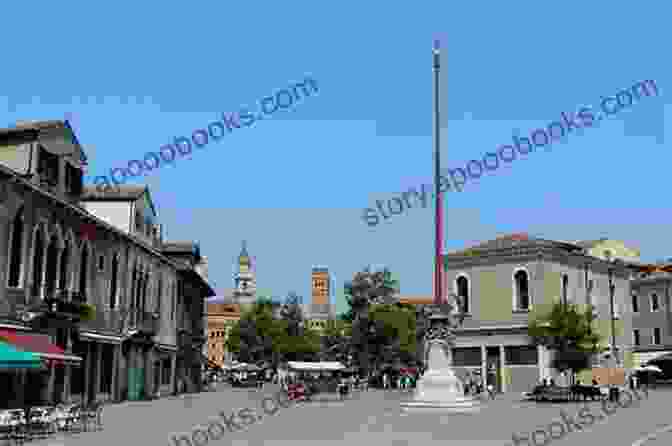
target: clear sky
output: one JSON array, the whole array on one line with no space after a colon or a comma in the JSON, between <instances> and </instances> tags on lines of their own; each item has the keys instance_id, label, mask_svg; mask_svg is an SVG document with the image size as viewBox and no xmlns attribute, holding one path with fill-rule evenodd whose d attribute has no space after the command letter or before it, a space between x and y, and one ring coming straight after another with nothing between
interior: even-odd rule
<instances>
[{"instance_id":1,"label":"clear sky","mask_svg":"<svg viewBox=\"0 0 672 446\"><path fill-rule=\"evenodd\" d=\"M463 192L446 194L447 249L453 249L513 231L566 240L616 237L641 248L645 261L671 256L669 186L671 158L663 136L671 121L664 113L672 78L668 54L670 6L662 2L447 2L127 2L112 2L9 2L3 6L3 91L0 95L0 121L58 119L73 112L75 130L90 159L89 180L217 119L222 113L238 110L310 74L319 84L319 94L248 128L239 129L176 163L130 182L149 184L169 240L198 240L210 262L210 273L217 289L232 287L232 268L244 238L257 260L258 286L280 296L293 289L308 298L312 265L328 265L340 284L367 264L386 265L399 277L402 294L429 295L432 287L432 211L415 208L370 229L362 220L362 210L430 177L432 170L432 38L442 32L446 46L444 96L447 107L442 149L444 165L459 167L510 141L517 128L522 135L586 104L597 106L601 98L646 79L655 79L661 93L579 134L468 184Z\"/></svg>"}]
</instances>

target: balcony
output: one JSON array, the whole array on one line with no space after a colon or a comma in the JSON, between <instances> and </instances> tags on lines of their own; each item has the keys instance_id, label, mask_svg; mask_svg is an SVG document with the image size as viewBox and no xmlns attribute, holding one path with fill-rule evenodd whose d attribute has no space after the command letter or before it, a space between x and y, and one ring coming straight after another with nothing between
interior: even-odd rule
<instances>
[{"instance_id":1,"label":"balcony","mask_svg":"<svg viewBox=\"0 0 672 446\"><path fill-rule=\"evenodd\" d=\"M158 334L160 329L160 319L158 314L137 309L130 309L128 316L128 325L129 331L136 331L147 336L154 336Z\"/></svg>"}]
</instances>

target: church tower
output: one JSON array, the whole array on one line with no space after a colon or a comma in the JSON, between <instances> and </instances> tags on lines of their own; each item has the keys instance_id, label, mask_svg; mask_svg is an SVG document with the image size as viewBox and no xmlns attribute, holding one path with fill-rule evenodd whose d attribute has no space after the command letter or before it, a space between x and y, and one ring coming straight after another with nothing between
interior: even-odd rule
<instances>
[{"instance_id":1,"label":"church tower","mask_svg":"<svg viewBox=\"0 0 672 446\"><path fill-rule=\"evenodd\" d=\"M244 304L250 304L256 302L256 280L254 271L252 267L252 260L248 253L246 245L246 241L243 241L241 252L238 259L238 272L236 273L234 278L235 284L234 296L237 303Z\"/></svg>"}]
</instances>

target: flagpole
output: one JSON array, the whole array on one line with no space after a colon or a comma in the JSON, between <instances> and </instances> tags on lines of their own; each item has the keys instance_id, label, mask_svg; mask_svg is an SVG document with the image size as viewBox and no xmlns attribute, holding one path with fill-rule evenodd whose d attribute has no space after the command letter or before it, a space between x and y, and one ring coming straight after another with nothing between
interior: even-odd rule
<instances>
[{"instance_id":1,"label":"flagpole","mask_svg":"<svg viewBox=\"0 0 672 446\"><path fill-rule=\"evenodd\" d=\"M440 119L439 100L440 96L439 92L440 80L440 41L435 39L433 49L434 94L434 167L435 225L435 266L434 289L434 304L444 304L444 298L442 256L443 244L443 198L439 188L440 170Z\"/></svg>"}]
</instances>

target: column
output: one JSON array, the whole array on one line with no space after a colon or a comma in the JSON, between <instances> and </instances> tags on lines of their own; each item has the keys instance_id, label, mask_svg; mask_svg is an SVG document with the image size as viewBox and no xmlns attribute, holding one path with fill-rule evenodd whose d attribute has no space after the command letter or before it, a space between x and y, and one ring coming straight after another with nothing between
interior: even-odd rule
<instances>
[{"instance_id":1,"label":"column","mask_svg":"<svg viewBox=\"0 0 672 446\"><path fill-rule=\"evenodd\" d=\"M90 393L91 373L93 356L92 351L91 342L87 342L86 345L87 354L86 354L84 378L84 388L83 395L84 401L81 402L85 404L91 399Z\"/></svg>"},{"instance_id":2,"label":"column","mask_svg":"<svg viewBox=\"0 0 672 446\"><path fill-rule=\"evenodd\" d=\"M51 364L50 367L49 375L46 393L46 397L44 400L48 402L53 402L55 398L54 392L55 380L55 376L56 366L53 364Z\"/></svg>"},{"instance_id":3,"label":"column","mask_svg":"<svg viewBox=\"0 0 672 446\"><path fill-rule=\"evenodd\" d=\"M63 247L59 246L57 250L56 263L55 269L54 292L55 295L58 295L60 276L60 272L62 257L62 253L64 249Z\"/></svg>"},{"instance_id":4,"label":"column","mask_svg":"<svg viewBox=\"0 0 672 446\"><path fill-rule=\"evenodd\" d=\"M152 353L151 349L149 350L145 350L146 347L143 346L144 366L144 384L146 399L151 399L154 393L153 378L153 368Z\"/></svg>"},{"instance_id":5,"label":"column","mask_svg":"<svg viewBox=\"0 0 672 446\"><path fill-rule=\"evenodd\" d=\"M173 352L171 355L171 375L170 382L171 390L171 394L177 394L178 392L176 378L177 352Z\"/></svg>"},{"instance_id":6,"label":"column","mask_svg":"<svg viewBox=\"0 0 672 446\"><path fill-rule=\"evenodd\" d=\"M505 348L504 345L499 345L500 367L501 390L501 392L507 392L507 386L506 377L507 375L505 370L506 364Z\"/></svg>"},{"instance_id":7,"label":"column","mask_svg":"<svg viewBox=\"0 0 672 446\"><path fill-rule=\"evenodd\" d=\"M541 344L537 346L538 352L538 363L539 375L540 379L544 379L548 377L547 376L545 364L545 355L544 348Z\"/></svg>"},{"instance_id":8,"label":"column","mask_svg":"<svg viewBox=\"0 0 672 446\"><path fill-rule=\"evenodd\" d=\"M71 374L73 365L66 364L64 367L64 384L63 388L62 401L69 402L70 396L70 388ZM72 345L71 330L69 327L66 331L66 353L72 353Z\"/></svg>"},{"instance_id":9,"label":"column","mask_svg":"<svg viewBox=\"0 0 672 446\"><path fill-rule=\"evenodd\" d=\"M94 394L93 398L97 399L101 387L102 367L102 362L103 344L99 343L95 343L96 357L96 365L95 369Z\"/></svg>"},{"instance_id":10,"label":"column","mask_svg":"<svg viewBox=\"0 0 672 446\"><path fill-rule=\"evenodd\" d=\"M119 400L119 384L118 380L119 362L119 351L122 345L112 345L113 355L112 361L111 382L111 399L115 402Z\"/></svg>"},{"instance_id":11,"label":"column","mask_svg":"<svg viewBox=\"0 0 672 446\"><path fill-rule=\"evenodd\" d=\"M481 373L482 381L484 388L487 386L487 349L486 345L481 345L481 359L482 357L481 366Z\"/></svg>"}]
</instances>

